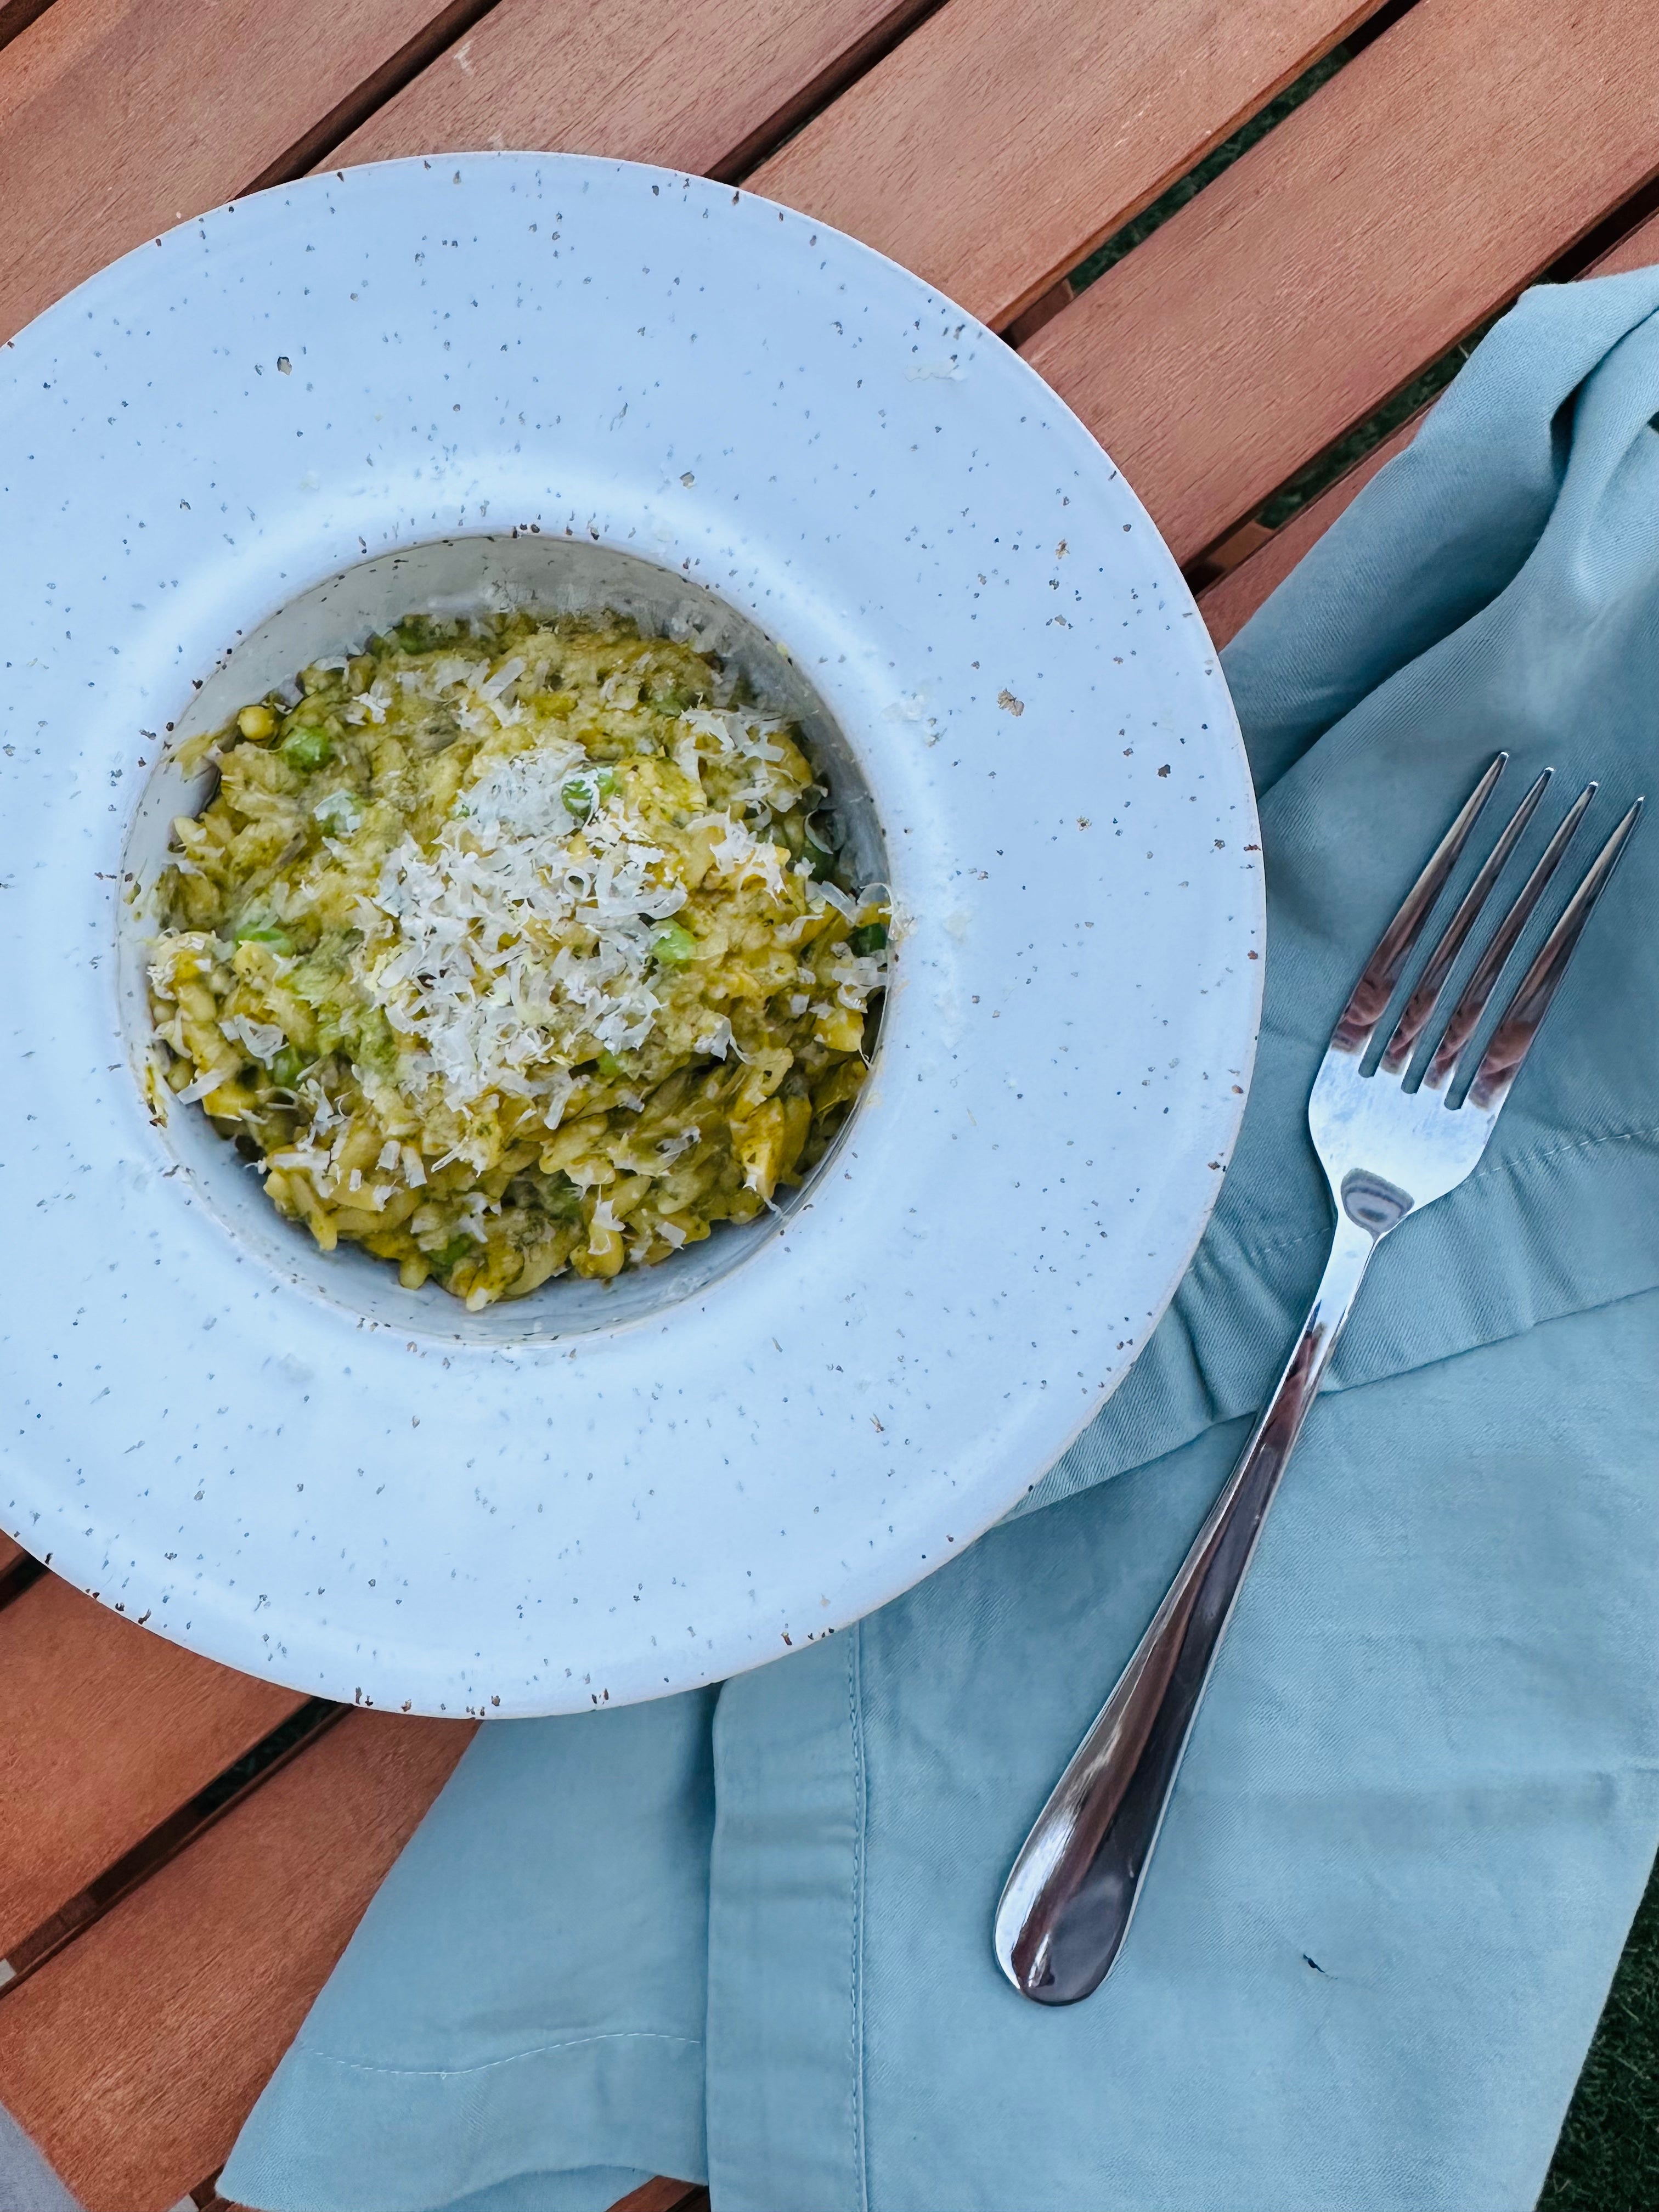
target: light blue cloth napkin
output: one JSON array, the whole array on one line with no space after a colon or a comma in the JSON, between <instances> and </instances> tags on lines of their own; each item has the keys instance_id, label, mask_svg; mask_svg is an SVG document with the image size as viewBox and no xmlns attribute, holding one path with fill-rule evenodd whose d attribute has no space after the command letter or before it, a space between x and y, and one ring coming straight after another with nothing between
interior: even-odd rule
<instances>
[{"instance_id":1,"label":"light blue cloth napkin","mask_svg":"<svg viewBox=\"0 0 1659 2212\"><path fill-rule=\"evenodd\" d=\"M0 2207L6 2212L79 2212L79 2208L57 2179L36 2148L7 2112L0 2109Z\"/></svg>"},{"instance_id":2,"label":"light blue cloth napkin","mask_svg":"<svg viewBox=\"0 0 1659 2212\"><path fill-rule=\"evenodd\" d=\"M1659 1836L1659 834L1634 841L1477 1176L1385 1248L1268 1528L1197 1728L1132 1940L1105 1989L1062 2013L1029 2007L1000 1980L988 1946L993 1904L1024 1830L1140 1632L1270 1384L1320 1267L1328 1212L1305 1136L1305 1097L1325 1038L1362 957L1480 766L1507 745L1512 798L1550 760L1563 798L1596 775L1602 834L1659 762L1659 270L1530 294L1489 336L1410 450L1384 470L1226 656L1261 790L1272 918L1266 1030L1244 1135L1217 1216L1173 1310L1123 1389L1014 1519L862 1626L708 1695L605 1716L487 1729L394 1872L245 2130L221 2186L271 2212L596 2212L650 2170L710 2179L716 2212L1495 2212L1532 2204Z\"/></svg>"}]
</instances>

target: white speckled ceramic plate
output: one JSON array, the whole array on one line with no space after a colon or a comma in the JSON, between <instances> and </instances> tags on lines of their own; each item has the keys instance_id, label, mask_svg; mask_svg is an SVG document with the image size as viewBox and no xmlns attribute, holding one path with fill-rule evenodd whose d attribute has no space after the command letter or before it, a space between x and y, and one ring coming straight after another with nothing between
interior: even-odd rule
<instances>
[{"instance_id":1,"label":"white speckled ceramic plate","mask_svg":"<svg viewBox=\"0 0 1659 2212\"><path fill-rule=\"evenodd\" d=\"M510 154L367 167L258 197L173 231L87 283L0 352L0 822L8 939L1 1317L8 1414L0 1522L105 1603L233 1665L344 1699L429 1712L539 1713L653 1696L754 1665L846 1622L921 1577L1009 1508L1101 1405L1169 1299L1206 1217L1241 1115L1258 1012L1262 896L1247 768L1210 643L1169 554L1100 448L1012 351L921 282L843 237L731 189L635 166ZM179 785L166 744L402 605L619 597L764 662L867 788L903 926L875 1071L840 1152L791 1214L709 1272L573 1300L560 1285L472 1326L441 1292L406 1293L368 1259L322 1261L191 1113L152 1126L141 1103L143 897Z\"/></svg>"}]
</instances>

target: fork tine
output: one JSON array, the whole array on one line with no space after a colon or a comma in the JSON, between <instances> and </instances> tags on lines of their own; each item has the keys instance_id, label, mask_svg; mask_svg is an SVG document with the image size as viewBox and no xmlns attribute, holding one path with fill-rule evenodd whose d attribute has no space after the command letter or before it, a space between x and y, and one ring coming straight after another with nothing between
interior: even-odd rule
<instances>
[{"instance_id":1,"label":"fork tine","mask_svg":"<svg viewBox=\"0 0 1659 2212\"><path fill-rule=\"evenodd\" d=\"M1489 1042L1469 1089L1468 1098L1477 1107L1496 1110L1502 1105L1567 968L1591 911L1607 885L1643 811L1644 801L1638 798L1611 833L1516 989L1506 1014Z\"/></svg>"},{"instance_id":2,"label":"fork tine","mask_svg":"<svg viewBox=\"0 0 1659 2212\"><path fill-rule=\"evenodd\" d=\"M1509 758L1507 752L1500 751L1482 775L1376 945L1331 1035L1331 1049L1363 1053L1391 997L1428 917L1453 870Z\"/></svg>"},{"instance_id":3,"label":"fork tine","mask_svg":"<svg viewBox=\"0 0 1659 2212\"><path fill-rule=\"evenodd\" d=\"M1479 961L1450 1018L1423 1079L1426 1087L1437 1090L1448 1081L1468 1039L1479 1024L1499 975L1532 913L1554 873L1598 786L1592 781L1574 801Z\"/></svg>"},{"instance_id":4,"label":"fork tine","mask_svg":"<svg viewBox=\"0 0 1659 2212\"><path fill-rule=\"evenodd\" d=\"M1396 1073L1408 1063L1443 986L1497 879L1535 810L1553 773L1547 766L1526 793L1441 937L1405 1007L1379 1066L1379 1072Z\"/></svg>"}]
</instances>

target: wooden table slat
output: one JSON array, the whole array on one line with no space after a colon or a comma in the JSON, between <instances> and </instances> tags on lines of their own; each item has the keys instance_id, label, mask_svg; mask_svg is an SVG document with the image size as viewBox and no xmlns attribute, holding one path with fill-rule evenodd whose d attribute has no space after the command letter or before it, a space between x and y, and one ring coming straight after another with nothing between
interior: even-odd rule
<instances>
[{"instance_id":1,"label":"wooden table slat","mask_svg":"<svg viewBox=\"0 0 1659 2212\"><path fill-rule=\"evenodd\" d=\"M240 193L397 57L443 9L436 0L216 0L209 25L194 0L57 0L0 55L0 340L101 265L181 219Z\"/></svg>"},{"instance_id":2,"label":"wooden table slat","mask_svg":"<svg viewBox=\"0 0 1659 2212\"><path fill-rule=\"evenodd\" d=\"M751 188L834 224L904 262L992 325L1001 327L1376 9L1378 0L1291 0L1218 11L1209 0L1151 0L1135 8L1102 8L1097 0L951 0L747 180Z\"/></svg>"},{"instance_id":3,"label":"wooden table slat","mask_svg":"<svg viewBox=\"0 0 1659 2212\"><path fill-rule=\"evenodd\" d=\"M1424 419L1421 414L1412 417L1339 480L1310 501L1232 571L1199 593L1199 604L1212 637L1218 647L1226 645L1382 466L1409 443Z\"/></svg>"},{"instance_id":4,"label":"wooden table slat","mask_svg":"<svg viewBox=\"0 0 1659 2212\"><path fill-rule=\"evenodd\" d=\"M1588 274L1597 276L1623 273L1659 264L1659 212L1656 212L1634 228L1596 261Z\"/></svg>"},{"instance_id":5,"label":"wooden table slat","mask_svg":"<svg viewBox=\"0 0 1659 2212\"><path fill-rule=\"evenodd\" d=\"M551 149L656 162L693 173L725 174L743 166L750 148L774 138L816 94L917 13L921 0L744 0L740 37L733 38L730 0L607 0L604 6L550 9L540 0L503 0L471 34L344 143L336 157L342 164L423 152L489 148Z\"/></svg>"},{"instance_id":6,"label":"wooden table slat","mask_svg":"<svg viewBox=\"0 0 1659 2212\"><path fill-rule=\"evenodd\" d=\"M0 1738L0 1958L302 1704L302 1696L224 1668L146 1632L49 1574L0 1611L0 1682L4 1684L5 1724Z\"/></svg>"},{"instance_id":7,"label":"wooden table slat","mask_svg":"<svg viewBox=\"0 0 1659 2212\"><path fill-rule=\"evenodd\" d=\"M1426 407L1401 427L1337 482L1304 507L1250 556L1200 594L1200 605L1212 638L1218 647L1226 644L1376 473L1413 438L1428 412ZM1613 275L1659 264L1659 213L1635 228L1594 264L1589 276Z\"/></svg>"},{"instance_id":8,"label":"wooden table slat","mask_svg":"<svg viewBox=\"0 0 1659 2212\"><path fill-rule=\"evenodd\" d=\"M1292 115L1038 333L1023 350L1103 441L1184 562L1212 544L1295 471L1499 306L1659 169L1659 56L1648 0L1606 0L1587 11L1553 0L1418 0L1419 3Z\"/></svg>"},{"instance_id":9,"label":"wooden table slat","mask_svg":"<svg viewBox=\"0 0 1659 2212\"><path fill-rule=\"evenodd\" d=\"M708 2212L709 2201L707 2191L699 2185L659 2176L610 2207L610 2212Z\"/></svg>"},{"instance_id":10,"label":"wooden table slat","mask_svg":"<svg viewBox=\"0 0 1659 2212\"><path fill-rule=\"evenodd\" d=\"M457 1761L471 1732L464 1723L352 1712L34 1975L0 1998L0 2096L90 2212L164 2212L223 2162L234 2136L382 1878Z\"/></svg>"}]
</instances>

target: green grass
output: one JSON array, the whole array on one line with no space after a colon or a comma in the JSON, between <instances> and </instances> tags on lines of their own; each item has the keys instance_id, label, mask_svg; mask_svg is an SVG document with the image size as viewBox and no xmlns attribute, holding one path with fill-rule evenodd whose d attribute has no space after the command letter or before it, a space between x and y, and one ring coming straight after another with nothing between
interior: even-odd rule
<instances>
[{"instance_id":1,"label":"green grass","mask_svg":"<svg viewBox=\"0 0 1659 2212\"><path fill-rule=\"evenodd\" d=\"M1275 492L1253 518L1271 530L1281 527L1297 511L1340 478L1449 385L1498 317L1494 314L1424 370L1367 418L1313 459Z\"/></svg>"},{"instance_id":2,"label":"green grass","mask_svg":"<svg viewBox=\"0 0 1659 2212\"><path fill-rule=\"evenodd\" d=\"M1339 43L1134 218L1121 227L1070 275L1073 291L1083 290L1144 241L1349 63L1356 48L1347 41ZM1494 319L1493 316L1431 364L1368 418L1312 459L1267 501L1253 519L1270 529L1279 529L1302 507L1340 477L1449 384Z\"/></svg>"},{"instance_id":3,"label":"green grass","mask_svg":"<svg viewBox=\"0 0 1659 2212\"><path fill-rule=\"evenodd\" d=\"M1073 291L1081 291L1142 242L1272 130L1352 58L1352 48L1340 42L1142 211L1119 229L1070 274Z\"/></svg>"},{"instance_id":4,"label":"green grass","mask_svg":"<svg viewBox=\"0 0 1659 2212\"><path fill-rule=\"evenodd\" d=\"M1540 2203L1540 2212L1649 2212L1659 2204L1659 1869L1656 1869L1638 1914L1566 2118Z\"/></svg>"}]
</instances>

